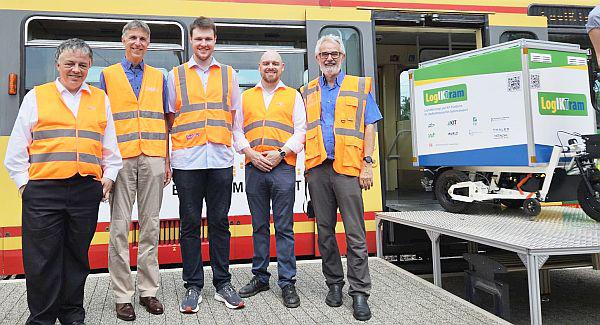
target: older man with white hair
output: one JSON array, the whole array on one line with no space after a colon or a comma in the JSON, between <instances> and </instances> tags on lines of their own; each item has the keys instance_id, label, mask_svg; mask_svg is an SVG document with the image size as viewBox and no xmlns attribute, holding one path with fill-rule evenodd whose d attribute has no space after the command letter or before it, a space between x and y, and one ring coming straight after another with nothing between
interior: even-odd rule
<instances>
[{"instance_id":1,"label":"older man with white hair","mask_svg":"<svg viewBox=\"0 0 600 325\"><path fill-rule=\"evenodd\" d=\"M371 94L372 78L347 75L340 69L345 58L345 48L342 40L338 36L326 35L318 40L315 49L316 59L323 74L301 89L307 110L307 129L305 149L305 158L306 178L317 221L319 250L322 256L322 267L329 290L325 302L332 307L342 306L342 288L344 284L344 277L340 254L336 238L337 210L339 208L346 233L349 294L353 299L353 316L358 320L365 321L371 318L371 312L367 302L371 285L368 263L368 255L364 217L364 209L361 189L368 190L373 184L372 157L375 142L376 124L382 116Z\"/></svg>"}]
</instances>

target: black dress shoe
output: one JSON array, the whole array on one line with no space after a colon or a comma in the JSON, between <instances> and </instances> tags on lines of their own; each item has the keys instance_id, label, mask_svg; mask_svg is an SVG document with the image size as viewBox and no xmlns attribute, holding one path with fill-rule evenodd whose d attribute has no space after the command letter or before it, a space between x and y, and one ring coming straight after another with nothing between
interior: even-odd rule
<instances>
[{"instance_id":1,"label":"black dress shoe","mask_svg":"<svg viewBox=\"0 0 600 325\"><path fill-rule=\"evenodd\" d=\"M240 289L239 292L240 297L245 298L253 296L261 292L262 291L266 291L270 289L269 284L267 283L263 283L259 280L257 276L254 276L250 281L250 282Z\"/></svg>"},{"instance_id":2,"label":"black dress shoe","mask_svg":"<svg viewBox=\"0 0 600 325\"><path fill-rule=\"evenodd\" d=\"M368 297L364 294L358 294L353 296L353 314L354 318L360 321L366 321L370 319L372 315L369 306L367 302Z\"/></svg>"},{"instance_id":3,"label":"black dress shoe","mask_svg":"<svg viewBox=\"0 0 600 325\"><path fill-rule=\"evenodd\" d=\"M328 306L333 307L338 307L342 305L342 289L343 285L339 284L333 284L329 286L329 291L326 297L325 301Z\"/></svg>"},{"instance_id":4,"label":"black dress shoe","mask_svg":"<svg viewBox=\"0 0 600 325\"><path fill-rule=\"evenodd\" d=\"M283 303L285 307L290 308L295 308L299 306L300 304L300 299L296 291L295 285L293 284L288 284L288 285L282 288L282 293Z\"/></svg>"}]
</instances>

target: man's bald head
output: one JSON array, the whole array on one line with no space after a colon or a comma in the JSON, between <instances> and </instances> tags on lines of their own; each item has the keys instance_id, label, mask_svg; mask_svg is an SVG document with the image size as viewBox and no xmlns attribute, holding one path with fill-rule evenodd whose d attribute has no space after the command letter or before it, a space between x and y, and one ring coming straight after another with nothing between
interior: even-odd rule
<instances>
[{"instance_id":1,"label":"man's bald head","mask_svg":"<svg viewBox=\"0 0 600 325\"><path fill-rule=\"evenodd\" d=\"M271 50L267 50L261 57L259 64L259 71L261 75L263 82L269 85L275 86L279 82L281 75L284 70L284 64L282 60L281 56L277 51Z\"/></svg>"}]
</instances>

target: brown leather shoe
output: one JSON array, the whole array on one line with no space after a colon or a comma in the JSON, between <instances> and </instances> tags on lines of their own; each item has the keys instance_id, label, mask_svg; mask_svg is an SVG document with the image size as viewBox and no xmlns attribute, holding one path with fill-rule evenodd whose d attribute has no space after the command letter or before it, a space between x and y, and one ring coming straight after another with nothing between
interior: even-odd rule
<instances>
[{"instance_id":1,"label":"brown leather shoe","mask_svg":"<svg viewBox=\"0 0 600 325\"><path fill-rule=\"evenodd\" d=\"M152 314L157 315L163 314L164 310L162 303L155 297L140 297L139 300L140 305L144 306L146 309L146 311Z\"/></svg>"},{"instance_id":2,"label":"brown leather shoe","mask_svg":"<svg viewBox=\"0 0 600 325\"><path fill-rule=\"evenodd\" d=\"M116 303L116 310L117 318L126 321L134 321L136 318L135 312L133 307L131 303Z\"/></svg>"}]
</instances>

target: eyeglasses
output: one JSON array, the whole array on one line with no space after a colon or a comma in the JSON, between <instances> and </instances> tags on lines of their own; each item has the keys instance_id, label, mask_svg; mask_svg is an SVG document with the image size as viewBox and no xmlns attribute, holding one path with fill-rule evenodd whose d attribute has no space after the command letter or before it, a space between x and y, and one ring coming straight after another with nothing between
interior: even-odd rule
<instances>
[{"instance_id":1,"label":"eyeglasses","mask_svg":"<svg viewBox=\"0 0 600 325\"><path fill-rule=\"evenodd\" d=\"M336 59L339 58L341 53L337 51L333 51L331 52L321 52L319 53L319 57L322 59L327 59L330 55L332 59Z\"/></svg>"}]
</instances>

